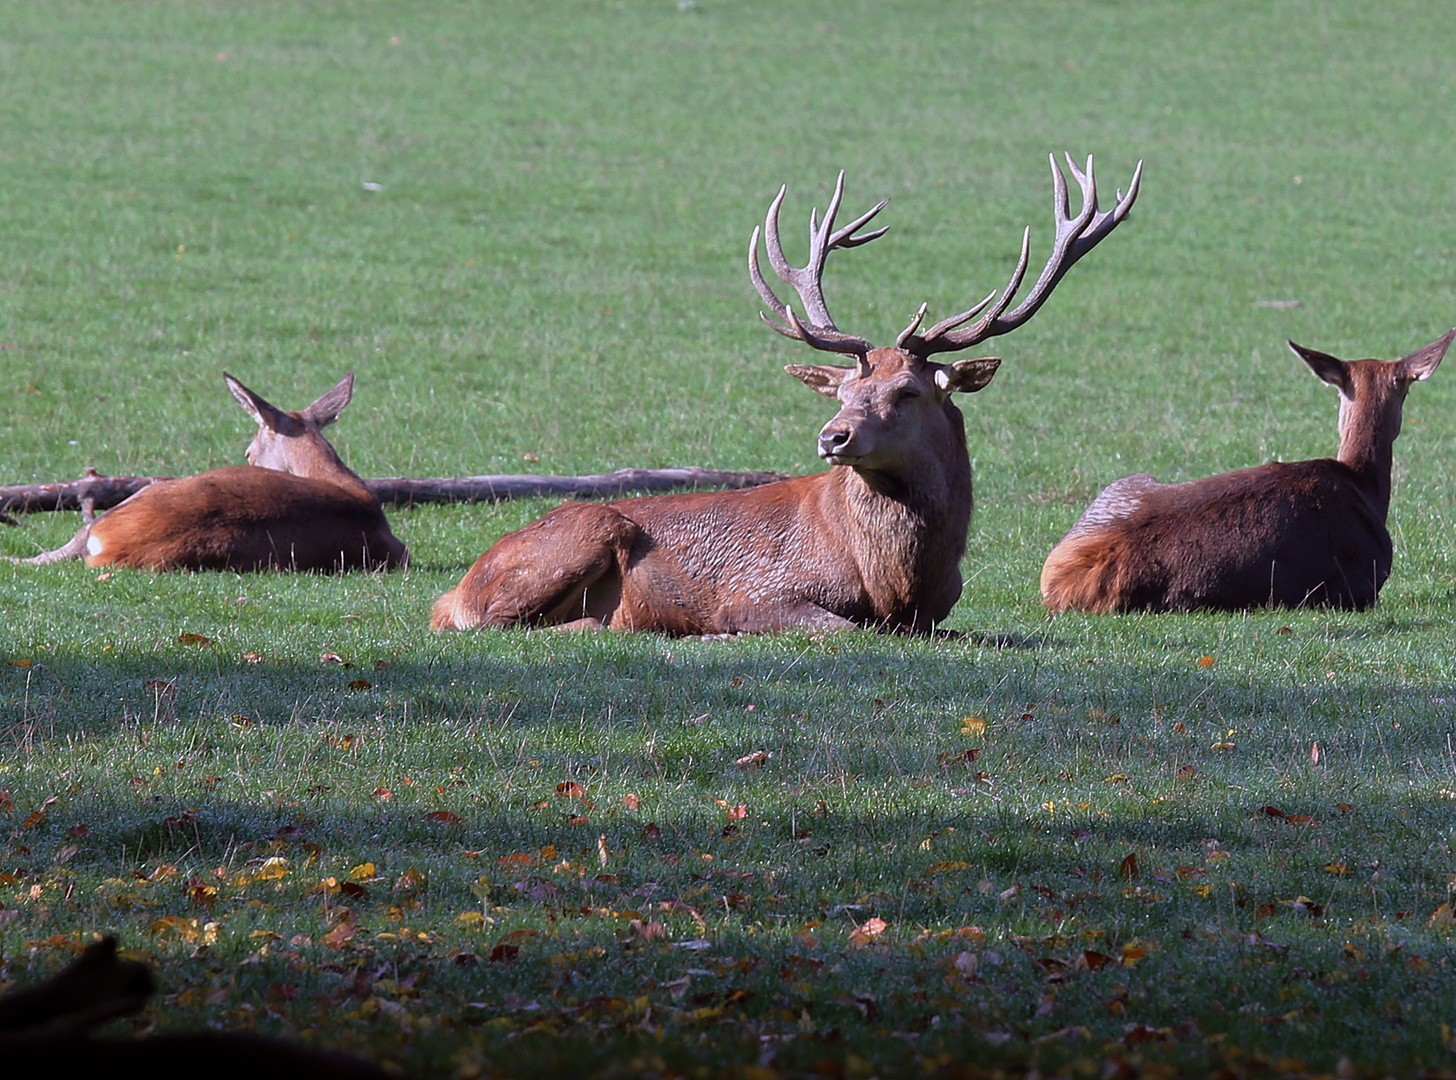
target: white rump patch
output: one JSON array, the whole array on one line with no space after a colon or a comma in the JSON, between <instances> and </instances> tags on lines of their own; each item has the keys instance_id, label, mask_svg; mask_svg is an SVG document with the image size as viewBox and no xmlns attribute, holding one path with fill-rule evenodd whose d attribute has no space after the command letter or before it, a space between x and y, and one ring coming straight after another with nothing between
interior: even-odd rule
<instances>
[{"instance_id":1,"label":"white rump patch","mask_svg":"<svg viewBox=\"0 0 1456 1080\"><path fill-rule=\"evenodd\" d=\"M1167 486L1160 484L1149 474L1143 473L1124 477L1107 486L1080 517L1064 539L1068 539L1093 532L1131 516L1141 505L1143 496L1155 489Z\"/></svg>"},{"instance_id":2,"label":"white rump patch","mask_svg":"<svg viewBox=\"0 0 1456 1080\"><path fill-rule=\"evenodd\" d=\"M86 550L88 555L95 556L101 554L103 546L101 540L93 534L88 537L86 543Z\"/></svg>"}]
</instances>

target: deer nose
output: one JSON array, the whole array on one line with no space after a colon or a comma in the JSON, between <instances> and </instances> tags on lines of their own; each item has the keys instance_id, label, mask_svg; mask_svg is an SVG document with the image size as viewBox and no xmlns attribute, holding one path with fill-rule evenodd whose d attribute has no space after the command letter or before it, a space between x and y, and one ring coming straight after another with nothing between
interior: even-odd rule
<instances>
[{"instance_id":1,"label":"deer nose","mask_svg":"<svg viewBox=\"0 0 1456 1080\"><path fill-rule=\"evenodd\" d=\"M819 434L818 445L818 452L821 457L828 457L840 454L852 439L854 433L846 428L836 427L827 427Z\"/></svg>"}]
</instances>

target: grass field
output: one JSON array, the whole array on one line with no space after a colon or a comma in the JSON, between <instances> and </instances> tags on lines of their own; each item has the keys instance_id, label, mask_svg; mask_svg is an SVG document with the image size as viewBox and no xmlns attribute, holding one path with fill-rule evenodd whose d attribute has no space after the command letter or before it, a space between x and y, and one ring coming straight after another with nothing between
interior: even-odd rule
<instances>
[{"instance_id":1,"label":"grass field","mask_svg":"<svg viewBox=\"0 0 1456 1080\"><path fill-rule=\"evenodd\" d=\"M1450 1075L1456 1068L1456 667L1450 629L1456 613L1456 371L1441 371L1412 392L1396 454L1394 572L1376 611L1046 619L1035 595L1040 561L1102 484L1136 470L1170 480L1334 451L1336 400L1284 347L1285 338L1345 357L1405 355L1456 323L1456 59L1448 9L1438 3L762 3L757 0L495 3L0 2L0 485L105 473L193 472L240 461L251 424L223 390L224 369L284 407L299 407L354 370L357 397L332 433L363 476L596 471L665 464L813 472L813 437L831 411L780 369L813 358L761 326L743 262L748 235L783 182L790 239L844 167L851 212L891 195L885 240L832 258L825 282L840 327L887 343L923 299L936 319L1005 281L1026 223L1038 265L1050 239L1048 152L1095 153L1105 201L1146 160L1135 216L1072 272L1034 322L996 345L1006 363L989 388L963 402L978 487L956 641L784 635L721 642L511 633L431 636L428 606L494 538L540 514L546 501L392 512L413 565L389 576L162 575L0 565L0 985L29 983L103 931L159 967L162 990L138 1031L216 1024L364 1051L410 1075L732 1076L1051 1075ZM38 514L0 533L0 554L28 555L69 537L75 517Z\"/></svg>"}]
</instances>

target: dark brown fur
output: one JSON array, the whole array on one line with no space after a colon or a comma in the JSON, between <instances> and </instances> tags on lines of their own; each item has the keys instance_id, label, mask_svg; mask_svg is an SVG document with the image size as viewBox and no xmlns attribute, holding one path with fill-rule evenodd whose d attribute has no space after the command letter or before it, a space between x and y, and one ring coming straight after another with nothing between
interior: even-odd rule
<instances>
[{"instance_id":1,"label":"dark brown fur","mask_svg":"<svg viewBox=\"0 0 1456 1080\"><path fill-rule=\"evenodd\" d=\"M1363 609L1374 604L1392 566L1392 546L1387 527L1393 443L1400 430L1401 409L1409 386L1433 373L1455 332L1399 361L1344 361L1290 344L1315 373L1341 390L1340 447L1338 458L1263 465L1186 483L1160 484L1144 473L1121 479L1104 490L1047 558L1040 580L1044 604L1054 612L1071 608L1096 613L1320 605Z\"/></svg>"},{"instance_id":2,"label":"dark brown fur","mask_svg":"<svg viewBox=\"0 0 1456 1080\"><path fill-rule=\"evenodd\" d=\"M8 1075L65 1077L109 1075L146 1077L150 1080L192 1080L199 1076L228 1080L384 1080L389 1075L368 1060L247 1033L177 1032L136 1039L98 1037L90 1029L110 1020L141 1011L154 989L153 977L146 965L118 958L115 939L107 938L88 947L63 971L36 986L0 997L0 1059Z\"/></svg>"}]
</instances>

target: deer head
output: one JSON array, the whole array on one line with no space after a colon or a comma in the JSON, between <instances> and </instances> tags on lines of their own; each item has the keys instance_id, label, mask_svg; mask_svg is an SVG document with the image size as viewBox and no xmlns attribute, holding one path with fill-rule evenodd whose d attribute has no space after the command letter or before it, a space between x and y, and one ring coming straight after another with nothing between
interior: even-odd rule
<instances>
[{"instance_id":1,"label":"deer head","mask_svg":"<svg viewBox=\"0 0 1456 1080\"><path fill-rule=\"evenodd\" d=\"M272 405L225 372L224 379L233 396L258 425L258 430L244 454L249 464L305 477L336 480L340 470L349 471L322 433L322 429L335 421L352 397L353 373L346 375L340 382L301 411L282 410Z\"/></svg>"},{"instance_id":2,"label":"deer head","mask_svg":"<svg viewBox=\"0 0 1456 1080\"><path fill-rule=\"evenodd\" d=\"M1397 361L1364 360L1348 362L1290 341L1289 346L1321 380L1337 388L1340 393L1339 431L1340 445L1339 460L1348 462L1365 456L1382 445L1387 449L1401 431L1403 403L1413 382L1426 380L1436 369L1456 335L1454 330L1434 342Z\"/></svg>"},{"instance_id":3,"label":"deer head","mask_svg":"<svg viewBox=\"0 0 1456 1080\"><path fill-rule=\"evenodd\" d=\"M1076 217L1070 214L1065 176L1052 156L1056 234L1052 253L1032 289L1014 309L1007 310L1021 286L1029 259L1029 228L1024 231L1020 259L1005 289L919 333L928 306L923 303L892 348L874 348L868 340L838 330L829 314L821 286L824 266L830 250L860 246L885 234L885 228L859 233L888 203L884 200L836 232L833 225L842 200L844 175L841 171L821 225L816 208L810 215L810 256L804 267L793 267L783 252L777 217L787 190L783 186L770 205L762 231L769 260L779 278L795 289L804 307L807 323L774 294L758 268L759 228L753 229L748 256L750 279L777 319L760 314L775 331L820 349L854 356L855 367L790 365L785 370L815 390L840 402L840 412L819 432L818 453L829 463L874 470L906 464L918 448L935 441L932 431L949 423L959 435L958 413L948 402L954 392L977 392L989 383L1001 361L993 357L942 363L929 359L936 354L962 350L1020 327L1039 309L1068 270L1126 217L1137 196L1142 168L1140 161L1125 197L1119 189L1113 209L1099 213L1092 157L1080 171L1068 156L1067 163L1081 190L1082 206Z\"/></svg>"}]
</instances>

